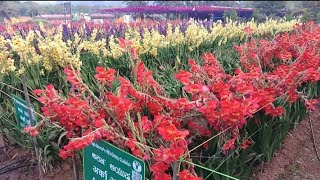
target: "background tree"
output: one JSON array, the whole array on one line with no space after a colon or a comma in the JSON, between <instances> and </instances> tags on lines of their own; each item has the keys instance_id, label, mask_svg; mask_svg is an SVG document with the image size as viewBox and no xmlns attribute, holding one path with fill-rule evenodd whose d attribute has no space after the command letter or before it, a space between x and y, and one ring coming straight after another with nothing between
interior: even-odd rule
<instances>
[{"instance_id":1,"label":"background tree","mask_svg":"<svg viewBox=\"0 0 320 180\"><path fill-rule=\"evenodd\" d=\"M126 1L125 3L127 7L135 7L144 6L148 5L148 1Z\"/></svg>"},{"instance_id":2,"label":"background tree","mask_svg":"<svg viewBox=\"0 0 320 180\"><path fill-rule=\"evenodd\" d=\"M87 13L91 13L93 8L101 8L99 7L93 7L85 5L78 5L74 7L73 6L73 11L76 12Z\"/></svg>"},{"instance_id":3,"label":"background tree","mask_svg":"<svg viewBox=\"0 0 320 180\"><path fill-rule=\"evenodd\" d=\"M316 23L320 23L320 12L316 14Z\"/></svg>"},{"instance_id":4,"label":"background tree","mask_svg":"<svg viewBox=\"0 0 320 180\"><path fill-rule=\"evenodd\" d=\"M238 5L237 1L203 1L204 5L214 6L218 6L233 7L239 7L239 3Z\"/></svg>"},{"instance_id":5,"label":"background tree","mask_svg":"<svg viewBox=\"0 0 320 180\"><path fill-rule=\"evenodd\" d=\"M233 21L237 21L238 19L238 13L236 11L232 10L233 11L225 11L223 15L223 18L226 19L228 18L229 19Z\"/></svg>"},{"instance_id":6,"label":"background tree","mask_svg":"<svg viewBox=\"0 0 320 180\"><path fill-rule=\"evenodd\" d=\"M303 15L301 19L303 22L307 22L313 19L313 15L310 11L306 10L303 10Z\"/></svg>"},{"instance_id":7,"label":"background tree","mask_svg":"<svg viewBox=\"0 0 320 180\"><path fill-rule=\"evenodd\" d=\"M168 6L222 6L233 7L237 7L238 5L239 4L235 2L237 1L154 1L153 5Z\"/></svg>"},{"instance_id":8,"label":"background tree","mask_svg":"<svg viewBox=\"0 0 320 180\"><path fill-rule=\"evenodd\" d=\"M305 21L309 19L309 20L313 20L318 21L318 17L317 15L320 11L320 2L318 1L303 1L301 4L303 11L304 9L304 15L302 15L307 17L303 17L304 22Z\"/></svg>"},{"instance_id":9,"label":"background tree","mask_svg":"<svg viewBox=\"0 0 320 180\"><path fill-rule=\"evenodd\" d=\"M255 2L251 2L252 6L258 10L261 13L267 16L274 15L276 15L280 13L284 10L286 6L286 2L284 1L253 1Z\"/></svg>"},{"instance_id":10,"label":"background tree","mask_svg":"<svg viewBox=\"0 0 320 180\"><path fill-rule=\"evenodd\" d=\"M126 1L125 3L127 7L137 7L146 6L148 5L148 1ZM139 13L133 16L136 18L142 18L142 19L144 18L144 14L143 13Z\"/></svg>"},{"instance_id":11,"label":"background tree","mask_svg":"<svg viewBox=\"0 0 320 180\"><path fill-rule=\"evenodd\" d=\"M30 8L27 12L28 16L33 17L40 15L37 9L34 8Z\"/></svg>"},{"instance_id":12,"label":"background tree","mask_svg":"<svg viewBox=\"0 0 320 180\"><path fill-rule=\"evenodd\" d=\"M27 16L28 10L29 9L25 6L23 6L19 8L18 12L19 16Z\"/></svg>"},{"instance_id":13,"label":"background tree","mask_svg":"<svg viewBox=\"0 0 320 180\"><path fill-rule=\"evenodd\" d=\"M164 6L184 6L184 5L183 1L155 1L154 0L153 5Z\"/></svg>"}]
</instances>

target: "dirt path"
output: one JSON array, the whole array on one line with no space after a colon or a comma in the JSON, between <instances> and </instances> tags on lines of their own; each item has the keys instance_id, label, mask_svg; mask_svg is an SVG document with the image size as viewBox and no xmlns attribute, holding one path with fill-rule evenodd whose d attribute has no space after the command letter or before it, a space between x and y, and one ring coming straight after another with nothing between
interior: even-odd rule
<instances>
[{"instance_id":1,"label":"dirt path","mask_svg":"<svg viewBox=\"0 0 320 180\"><path fill-rule=\"evenodd\" d=\"M290 131L285 139L284 143L281 149L276 152L270 163L262 164L255 168L254 172L251 179L266 180L320 180L320 160L317 158L312 136L310 125L310 118L312 123L313 127L315 143L318 151L320 154L320 107L318 106L316 111L311 113L310 115L298 124L296 128Z\"/></svg>"}]
</instances>

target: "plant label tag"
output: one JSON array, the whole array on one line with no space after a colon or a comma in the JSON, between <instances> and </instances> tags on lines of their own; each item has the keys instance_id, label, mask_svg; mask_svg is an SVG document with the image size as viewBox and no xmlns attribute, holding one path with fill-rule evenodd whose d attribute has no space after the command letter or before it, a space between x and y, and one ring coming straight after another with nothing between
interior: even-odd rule
<instances>
[{"instance_id":1,"label":"plant label tag","mask_svg":"<svg viewBox=\"0 0 320 180\"><path fill-rule=\"evenodd\" d=\"M130 154L129 153L118 148L109 143L102 140L94 142L83 150L83 164L84 180L141 180L145 180L145 163L140 159Z\"/></svg>"},{"instance_id":2,"label":"plant label tag","mask_svg":"<svg viewBox=\"0 0 320 180\"><path fill-rule=\"evenodd\" d=\"M18 97L14 95L12 95L14 100L14 105L18 122L20 128L24 128L29 125L31 124L31 123L28 110L27 102ZM36 119L35 118L34 111L32 107L30 107L32 116L32 118L35 122Z\"/></svg>"}]
</instances>

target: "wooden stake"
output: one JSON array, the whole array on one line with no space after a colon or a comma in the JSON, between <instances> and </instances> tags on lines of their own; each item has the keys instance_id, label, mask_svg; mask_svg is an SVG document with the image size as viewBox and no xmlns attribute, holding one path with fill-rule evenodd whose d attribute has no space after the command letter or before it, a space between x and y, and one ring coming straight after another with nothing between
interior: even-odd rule
<instances>
[{"instance_id":1,"label":"wooden stake","mask_svg":"<svg viewBox=\"0 0 320 180\"><path fill-rule=\"evenodd\" d=\"M24 91L25 98L27 103L28 112L31 126L35 126L36 124L36 123L33 118L33 116L31 111L30 100L27 86L26 79L25 73L22 78L22 82ZM33 137L33 145L35 150L36 156L38 162L36 163L38 164L39 176L40 180L44 179L43 178L43 173L41 165L41 162L39 156L39 151L37 146L36 139L37 138Z\"/></svg>"},{"instance_id":2,"label":"wooden stake","mask_svg":"<svg viewBox=\"0 0 320 180\"><path fill-rule=\"evenodd\" d=\"M76 153L72 158L73 169L74 177L75 180L79 180L79 174L76 161Z\"/></svg>"},{"instance_id":3,"label":"wooden stake","mask_svg":"<svg viewBox=\"0 0 320 180\"><path fill-rule=\"evenodd\" d=\"M172 179L174 180L178 180L179 165L177 160L175 163L174 161L173 170L173 174Z\"/></svg>"}]
</instances>

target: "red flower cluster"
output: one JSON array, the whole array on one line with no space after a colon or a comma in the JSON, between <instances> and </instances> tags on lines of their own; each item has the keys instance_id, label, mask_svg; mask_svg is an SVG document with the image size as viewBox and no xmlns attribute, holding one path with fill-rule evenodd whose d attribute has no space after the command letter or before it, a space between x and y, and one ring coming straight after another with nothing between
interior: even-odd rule
<instances>
[{"instance_id":1,"label":"red flower cluster","mask_svg":"<svg viewBox=\"0 0 320 180\"><path fill-rule=\"evenodd\" d=\"M285 113L284 108L280 106L276 107L273 103L282 96L287 96L290 102L297 101L302 96L298 89L304 83L320 81L320 59L319 55L320 39L320 27L311 26L305 27L297 27L297 33L278 36L272 41L261 40L257 41L253 40L240 46L235 47L240 55L240 61L242 69L237 69L233 76L227 74L214 56L209 53L202 54L203 63L202 67L191 58L188 62L191 71L182 70L174 77L184 85L183 89L191 95L191 99L184 98L174 99L168 97L160 85L154 79L151 71L146 68L143 62L137 59L132 72L134 79L133 83L123 77L115 75L115 70L98 67L95 77L100 83L101 87L108 86L115 80L120 82L119 87L113 93L106 88L101 88L99 98L82 82L80 74L69 67L65 69L68 81L80 91L70 92L67 97L61 96L52 85L48 85L45 90L34 90L43 104L42 110L45 115L60 125L65 129L70 140L59 153L62 158L73 156L75 150L81 149L96 140L105 139L122 148L128 148L136 156L151 162L150 169L153 173L154 179L172 179L169 168L183 156L189 159L188 147L195 137L202 138L211 134L210 128L220 131L228 129L231 137L221 144L221 149L226 155L229 150L239 147L246 150L251 144L251 140L245 140L239 143L240 136L238 129L244 126L248 117L254 117L255 113L261 110L267 115L275 117L280 116ZM192 165L178 174L180 179L199 179L193 172ZM306 100L304 104L311 109L314 109L315 100ZM124 48L130 47L130 43L122 39L118 39ZM250 29L246 28L247 33L250 34ZM131 56L137 56L132 51Z\"/></svg>"},{"instance_id":2,"label":"red flower cluster","mask_svg":"<svg viewBox=\"0 0 320 180\"><path fill-rule=\"evenodd\" d=\"M299 99L298 88L304 83L320 81L320 63L319 49L320 39L315 37L319 37L320 31L320 27L310 26L307 28L298 27L298 32L290 35L286 33L281 36L277 36L274 41L258 40L260 41L253 40L240 46L235 47L240 54L240 61L244 71L237 69L234 76L230 76L224 72L219 63L211 54L204 54L202 57L205 64L201 67L196 64L194 60L189 60L190 72L183 70L174 75L184 86L184 90L192 95L192 100L196 101L196 107L192 109L197 111L204 115L210 125L212 125L216 130L220 130L230 127L241 128L246 122L246 117L253 117L254 114L261 109L268 115L275 117L280 116L285 112L283 106L275 107L273 102L282 96L287 96L291 103ZM233 138L224 145L222 149L226 150L234 148L234 140ZM307 100L305 105L313 111L316 101L310 101Z\"/></svg>"},{"instance_id":3,"label":"red flower cluster","mask_svg":"<svg viewBox=\"0 0 320 180\"><path fill-rule=\"evenodd\" d=\"M160 179L166 177L171 177L167 172L170 164L179 160L188 150L186 137L190 135L189 131L182 129L183 125L178 118L193 108L196 105L184 98L176 99L171 99L167 97L159 84L153 79L151 71L147 70L142 62L138 59L134 72L137 78L138 85L141 91L137 91L127 79L115 76L115 70L111 69L107 70L101 67L96 67L97 73L94 77L99 81L101 86L108 85L115 80L119 81L120 85L116 92L111 92L104 88L99 88L102 90L103 98L93 98L94 94L91 93L82 82L80 75L69 67L64 71L68 76L68 81L72 84L78 87L83 87L81 94L71 91L67 98L62 97L54 88L52 85L48 85L45 90L35 90L34 92L39 98L44 105L42 108L44 114L53 121L64 127L70 140L68 144L63 147L60 152L60 156L64 159L74 155L74 150L79 150L90 144L94 141L102 138L112 142L123 148L126 147L130 149L133 154L146 160L151 160L154 164L151 169L154 173L154 177ZM160 149L155 149L150 151L136 142L147 145L142 139L152 137L155 144L161 145ZM154 118L151 119L147 116L140 117L146 107ZM206 129L199 124L195 125L190 122L190 125L199 130ZM154 157L149 156L150 153L155 153ZM85 94L90 94L90 96L83 98ZM159 92L165 96L157 96ZM210 134L207 128L205 134ZM137 136L136 133L142 133Z\"/></svg>"}]
</instances>

